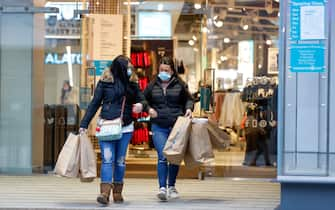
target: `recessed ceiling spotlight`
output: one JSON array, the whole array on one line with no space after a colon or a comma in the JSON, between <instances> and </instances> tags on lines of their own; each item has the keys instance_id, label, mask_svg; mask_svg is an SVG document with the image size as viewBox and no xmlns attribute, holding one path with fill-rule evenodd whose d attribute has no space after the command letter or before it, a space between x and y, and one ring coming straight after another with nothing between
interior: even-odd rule
<instances>
[{"instance_id":1,"label":"recessed ceiling spotlight","mask_svg":"<svg viewBox=\"0 0 335 210\"><path fill-rule=\"evenodd\" d=\"M228 60L227 56L222 56L220 57L221 61L225 61Z\"/></svg>"},{"instance_id":2,"label":"recessed ceiling spotlight","mask_svg":"<svg viewBox=\"0 0 335 210\"><path fill-rule=\"evenodd\" d=\"M218 21L214 21L214 25L219 28L223 26L223 21L219 20Z\"/></svg>"},{"instance_id":3,"label":"recessed ceiling spotlight","mask_svg":"<svg viewBox=\"0 0 335 210\"><path fill-rule=\"evenodd\" d=\"M231 39L230 41L230 38L226 37L225 39L224 37L224 43L230 43Z\"/></svg>"},{"instance_id":4,"label":"recessed ceiling spotlight","mask_svg":"<svg viewBox=\"0 0 335 210\"><path fill-rule=\"evenodd\" d=\"M188 42L190 46L193 46L195 44L194 40L189 40L189 42Z\"/></svg>"},{"instance_id":5,"label":"recessed ceiling spotlight","mask_svg":"<svg viewBox=\"0 0 335 210\"><path fill-rule=\"evenodd\" d=\"M200 7L202 7L200 3L195 3L194 6L194 8L198 10L202 8Z\"/></svg>"}]
</instances>

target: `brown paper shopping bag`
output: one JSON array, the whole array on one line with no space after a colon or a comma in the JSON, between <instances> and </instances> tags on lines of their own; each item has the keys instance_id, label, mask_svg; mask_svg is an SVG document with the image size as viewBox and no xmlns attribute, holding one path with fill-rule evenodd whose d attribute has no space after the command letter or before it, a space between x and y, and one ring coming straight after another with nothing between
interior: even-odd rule
<instances>
[{"instance_id":1,"label":"brown paper shopping bag","mask_svg":"<svg viewBox=\"0 0 335 210\"><path fill-rule=\"evenodd\" d=\"M80 140L80 177L82 182L90 182L94 180L94 179L97 175L97 171L96 154L95 154L93 146L90 140L86 134L82 134L79 136Z\"/></svg>"},{"instance_id":2,"label":"brown paper shopping bag","mask_svg":"<svg viewBox=\"0 0 335 210\"><path fill-rule=\"evenodd\" d=\"M57 175L68 177L77 177L79 172L79 160L80 156L79 141L79 136L74 134L70 133L58 157L54 171Z\"/></svg>"},{"instance_id":3,"label":"brown paper shopping bag","mask_svg":"<svg viewBox=\"0 0 335 210\"><path fill-rule=\"evenodd\" d=\"M180 165L182 161L184 158L185 151L187 147L188 143L189 136L191 128L191 119L187 117L178 117L178 118L170 134L164 147L163 152L168 161L173 164Z\"/></svg>"},{"instance_id":4,"label":"brown paper shopping bag","mask_svg":"<svg viewBox=\"0 0 335 210\"><path fill-rule=\"evenodd\" d=\"M214 155L210 138L207 127L207 122L195 122L197 123L192 123L192 127L190 135L189 143L187 148L185 157L184 161L186 166L189 167L193 167L208 163L209 161L213 160L214 156Z\"/></svg>"}]
</instances>

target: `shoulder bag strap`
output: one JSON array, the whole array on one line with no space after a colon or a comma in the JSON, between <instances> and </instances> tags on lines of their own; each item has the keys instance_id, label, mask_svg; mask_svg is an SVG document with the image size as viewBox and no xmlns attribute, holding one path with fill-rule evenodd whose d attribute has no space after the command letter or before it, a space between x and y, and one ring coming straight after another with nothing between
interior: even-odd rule
<instances>
[{"instance_id":1,"label":"shoulder bag strap","mask_svg":"<svg viewBox=\"0 0 335 210\"><path fill-rule=\"evenodd\" d=\"M126 97L124 95L122 105L121 116L120 114L121 121L123 119L123 115L125 106Z\"/></svg>"}]
</instances>

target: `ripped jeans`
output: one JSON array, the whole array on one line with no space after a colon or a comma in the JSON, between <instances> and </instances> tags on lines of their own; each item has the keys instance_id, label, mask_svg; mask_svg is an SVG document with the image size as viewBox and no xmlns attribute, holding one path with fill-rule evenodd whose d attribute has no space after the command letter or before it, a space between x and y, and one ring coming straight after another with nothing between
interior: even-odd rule
<instances>
[{"instance_id":1,"label":"ripped jeans","mask_svg":"<svg viewBox=\"0 0 335 210\"><path fill-rule=\"evenodd\" d=\"M177 174L178 176L179 166L177 165L171 164L167 162L167 160L164 155L163 152L164 147L172 128L164 128L159 126L155 124L152 125L153 138L153 142L158 154L158 163L157 170L159 182L159 187L167 187L167 178L168 180L168 186L175 186L176 180Z\"/></svg>"},{"instance_id":2,"label":"ripped jeans","mask_svg":"<svg viewBox=\"0 0 335 210\"><path fill-rule=\"evenodd\" d=\"M123 133L123 135L121 139L116 141L99 141L101 153L101 161L102 159L101 168L101 183L123 183L123 179L125 174L125 158L129 142L132 136L132 132L128 133Z\"/></svg>"}]
</instances>

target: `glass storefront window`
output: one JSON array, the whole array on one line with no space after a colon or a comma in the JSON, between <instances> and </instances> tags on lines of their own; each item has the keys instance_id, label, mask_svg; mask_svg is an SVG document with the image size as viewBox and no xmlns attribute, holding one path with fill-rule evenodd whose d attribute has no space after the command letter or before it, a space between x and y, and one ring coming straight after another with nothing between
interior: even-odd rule
<instances>
[{"instance_id":1,"label":"glass storefront window","mask_svg":"<svg viewBox=\"0 0 335 210\"><path fill-rule=\"evenodd\" d=\"M77 132L81 111L85 111L86 102L92 97L95 85L100 75L111 63L113 59L97 59L96 54L104 55L92 45L99 43L106 43L114 38L121 39L117 49L130 57L136 70L139 86L143 91L157 73L159 57L166 55L173 57L180 77L187 83L191 92L197 100L194 117L212 119L220 131L225 132L231 137L231 145L225 151L215 150L217 161L214 165L220 169L231 166L241 167L252 165L249 158L255 157L255 143L252 150L243 139L243 130L240 125L245 109L241 108L233 123L225 121L222 113L228 111L223 106L222 94L237 92L245 98L238 103L244 106L266 99L268 106L258 104L262 111L257 112L257 125L270 130L267 137L270 156L270 161L262 161L262 156L257 161L256 166L276 165L276 126L277 116L275 104L278 66L278 3L274 3L271 11L256 5L246 5L241 2L231 6L213 2L196 8L193 1L143 1L129 5L127 1L109 4L92 0L83 2L51 1L37 5L32 1L26 5L42 7L57 7L60 13L36 14L20 14L21 20L13 21L13 15L0 13L0 26L1 98L0 115L1 121L0 134L3 154L6 158L0 160L0 172L7 171L7 167L20 168L22 163L30 171L37 166L44 172L52 170L58 154L69 132ZM129 159L136 162L138 157L142 157L151 164L155 164L149 157L157 157L151 138L150 122L145 114L138 118L137 130L130 144ZM102 20L107 14L121 14L118 30L107 39L93 39L98 37L97 26L93 20ZM89 133L97 152L99 148L94 135L94 125ZM18 118L23 133L15 133L13 128ZM15 156L13 151L26 150L25 157ZM275 167L264 168L273 178ZM258 91L246 92L246 87L256 86ZM156 25L146 25L152 19L156 20ZM21 80L16 77L22 72L26 76ZM20 29L12 26L19 23ZM18 5L24 2L17 0ZM107 31L99 30L99 34Z\"/></svg>"}]
</instances>

